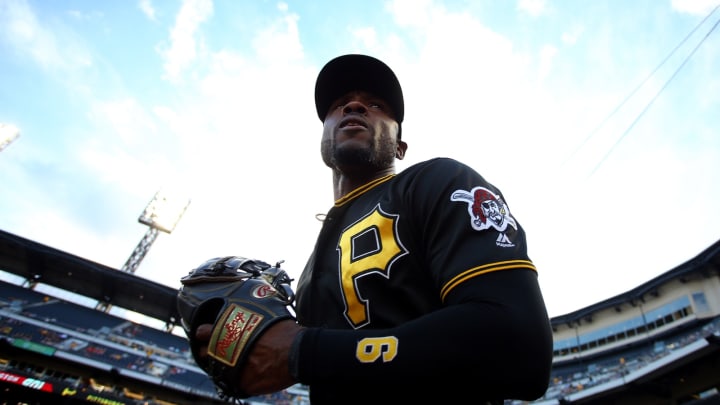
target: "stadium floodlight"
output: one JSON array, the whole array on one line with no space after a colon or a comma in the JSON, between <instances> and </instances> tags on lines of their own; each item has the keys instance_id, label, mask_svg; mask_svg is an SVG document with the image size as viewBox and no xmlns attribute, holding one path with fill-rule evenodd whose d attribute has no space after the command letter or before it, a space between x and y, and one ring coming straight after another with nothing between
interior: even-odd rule
<instances>
[{"instance_id":1,"label":"stadium floodlight","mask_svg":"<svg viewBox=\"0 0 720 405\"><path fill-rule=\"evenodd\" d=\"M121 269L122 272L134 273L156 239L160 231L170 234L175 228L177 224L187 209L190 203L190 199L186 198L180 198L162 190L157 192L138 218L139 222L148 226L148 229L141 240L137 245ZM96 309L108 312L111 306L110 302L98 302Z\"/></svg>"},{"instance_id":2,"label":"stadium floodlight","mask_svg":"<svg viewBox=\"0 0 720 405\"><path fill-rule=\"evenodd\" d=\"M18 138L20 134L20 130L14 125L5 123L0 123L0 152L4 149L11 143Z\"/></svg>"},{"instance_id":3,"label":"stadium floodlight","mask_svg":"<svg viewBox=\"0 0 720 405\"><path fill-rule=\"evenodd\" d=\"M139 222L148 226L148 230L124 265L122 271L134 273L149 249L157 237L159 231L170 234L175 228L190 203L190 199L181 199L162 190L157 192L153 198L138 218Z\"/></svg>"},{"instance_id":4,"label":"stadium floodlight","mask_svg":"<svg viewBox=\"0 0 720 405\"><path fill-rule=\"evenodd\" d=\"M150 227L169 234L173 231L179 221L186 210L190 203L189 199L180 198L165 191L161 190L156 193L154 197L150 202L138 219L138 221Z\"/></svg>"}]
</instances>

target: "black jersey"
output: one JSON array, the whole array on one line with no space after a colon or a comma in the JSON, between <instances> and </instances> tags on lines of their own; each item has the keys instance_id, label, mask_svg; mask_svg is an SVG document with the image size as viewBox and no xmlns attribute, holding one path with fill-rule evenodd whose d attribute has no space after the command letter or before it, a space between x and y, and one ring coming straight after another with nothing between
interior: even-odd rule
<instances>
[{"instance_id":1,"label":"black jersey","mask_svg":"<svg viewBox=\"0 0 720 405\"><path fill-rule=\"evenodd\" d=\"M546 389L552 356L552 337L533 262L528 259L524 230L511 214L502 193L471 168L450 158L437 158L411 166L398 174L379 178L337 200L327 214L312 255L298 281L296 307L298 322L307 328L299 342L298 379L309 386L312 404L424 403L434 399L466 401L470 394L478 405L488 399L502 402L502 398L536 398Z\"/></svg>"},{"instance_id":2,"label":"black jersey","mask_svg":"<svg viewBox=\"0 0 720 405\"><path fill-rule=\"evenodd\" d=\"M490 272L516 268L535 269L526 252L526 243L524 231L511 214L501 192L470 167L449 158L436 158L410 167L398 174L377 179L340 199L327 214L315 248L298 282L297 293L297 317L302 325L347 329L391 327L437 309L454 289L465 280Z\"/></svg>"}]
</instances>

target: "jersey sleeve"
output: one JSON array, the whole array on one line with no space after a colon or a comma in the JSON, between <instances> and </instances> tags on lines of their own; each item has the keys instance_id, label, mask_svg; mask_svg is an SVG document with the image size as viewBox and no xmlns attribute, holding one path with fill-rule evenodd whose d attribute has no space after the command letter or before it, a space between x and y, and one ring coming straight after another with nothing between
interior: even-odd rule
<instances>
[{"instance_id":1,"label":"jersey sleeve","mask_svg":"<svg viewBox=\"0 0 720 405\"><path fill-rule=\"evenodd\" d=\"M421 168L416 178L425 180L412 182L405 193L406 204L412 207L413 217L411 221L417 228L412 231L422 237L413 239L421 246L415 246L415 251L423 255L420 261L424 263L435 281L443 301L460 284L475 277L494 272L516 269L536 270L528 256L525 231L510 210L508 203L499 189L487 181L476 171L463 163L448 158L440 158Z\"/></svg>"}]
</instances>

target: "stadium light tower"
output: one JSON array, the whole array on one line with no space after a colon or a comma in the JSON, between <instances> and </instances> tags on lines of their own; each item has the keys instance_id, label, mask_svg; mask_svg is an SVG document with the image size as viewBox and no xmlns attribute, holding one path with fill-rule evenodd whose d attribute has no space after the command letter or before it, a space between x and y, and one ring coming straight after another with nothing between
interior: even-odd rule
<instances>
[{"instance_id":1,"label":"stadium light tower","mask_svg":"<svg viewBox=\"0 0 720 405\"><path fill-rule=\"evenodd\" d=\"M11 143L19 137L20 133L19 129L15 126L11 124L0 123L0 152L4 149Z\"/></svg>"},{"instance_id":2,"label":"stadium light tower","mask_svg":"<svg viewBox=\"0 0 720 405\"><path fill-rule=\"evenodd\" d=\"M148 226L148 229L123 266L120 270L125 272L134 273L157 238L159 231L169 234L173 231L190 203L190 199L179 199L161 190L157 192L141 214L138 219L139 222ZM96 305L96 309L102 310L106 312L110 310L110 303L100 302Z\"/></svg>"},{"instance_id":3,"label":"stadium light tower","mask_svg":"<svg viewBox=\"0 0 720 405\"><path fill-rule=\"evenodd\" d=\"M121 270L130 273L134 273L141 262L156 239L159 231L169 234L174 230L177 224L185 212L190 203L190 199L182 199L174 198L162 190L157 192L153 198L138 218L139 222L148 226L148 229L144 236L138 244L124 265Z\"/></svg>"}]
</instances>

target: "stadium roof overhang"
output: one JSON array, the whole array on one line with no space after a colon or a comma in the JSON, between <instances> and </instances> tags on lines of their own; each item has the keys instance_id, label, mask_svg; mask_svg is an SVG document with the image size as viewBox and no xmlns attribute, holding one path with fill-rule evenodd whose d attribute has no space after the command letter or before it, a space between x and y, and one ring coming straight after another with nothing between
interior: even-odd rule
<instances>
[{"instance_id":1,"label":"stadium roof overhang","mask_svg":"<svg viewBox=\"0 0 720 405\"><path fill-rule=\"evenodd\" d=\"M676 280L684 283L690 280L708 278L720 274L720 240L719 240L692 259L631 290L626 292L565 315L554 317L551 321L553 325L570 324L581 321L591 316L598 311L610 308L617 308L624 304L636 305L644 301L647 295L657 295L659 287L669 282Z\"/></svg>"},{"instance_id":2,"label":"stadium roof overhang","mask_svg":"<svg viewBox=\"0 0 720 405\"><path fill-rule=\"evenodd\" d=\"M164 322L168 325L175 325L179 323L179 315L176 306L176 289L61 251L4 231L0 230L0 270L20 276L30 283L41 283L97 300L100 303L115 306L143 314Z\"/></svg>"}]
</instances>

